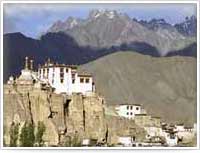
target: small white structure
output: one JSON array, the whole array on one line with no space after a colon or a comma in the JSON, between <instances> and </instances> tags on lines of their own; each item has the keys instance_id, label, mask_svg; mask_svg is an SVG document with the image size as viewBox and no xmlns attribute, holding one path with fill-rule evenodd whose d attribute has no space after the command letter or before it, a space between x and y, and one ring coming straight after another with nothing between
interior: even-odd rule
<instances>
[{"instance_id":1,"label":"small white structure","mask_svg":"<svg viewBox=\"0 0 200 153\"><path fill-rule=\"evenodd\" d=\"M185 131L184 124L178 124L176 125L175 126L175 130L178 132L184 132Z\"/></svg>"},{"instance_id":2,"label":"small white structure","mask_svg":"<svg viewBox=\"0 0 200 153\"><path fill-rule=\"evenodd\" d=\"M14 84L14 77L12 76L10 76L8 82L7 80L7 84L12 85Z\"/></svg>"},{"instance_id":3,"label":"small white structure","mask_svg":"<svg viewBox=\"0 0 200 153\"><path fill-rule=\"evenodd\" d=\"M118 143L123 145L125 147L132 147L133 142L134 142L132 137L128 136L121 136L123 137L118 137Z\"/></svg>"},{"instance_id":4,"label":"small white structure","mask_svg":"<svg viewBox=\"0 0 200 153\"><path fill-rule=\"evenodd\" d=\"M92 75L84 72L82 73L78 73L77 70L77 66L72 65L58 64L54 64L50 62L50 60L48 60L48 62L44 65L39 67L38 72L38 76L41 81L47 83L52 87L55 89L55 93L66 93L70 95L70 94L75 93L80 93L85 94L88 92L93 92L95 91L95 87L93 81Z\"/></svg>"},{"instance_id":5,"label":"small white structure","mask_svg":"<svg viewBox=\"0 0 200 153\"><path fill-rule=\"evenodd\" d=\"M35 84L35 83L38 79L37 80L37 75L33 70L33 60L30 60L30 64L29 61L28 57L25 57L25 62L24 69L21 70L21 73L19 77L14 80L14 78L12 78L12 76L9 78L8 85L9 83L14 81L17 85L29 85L31 86Z\"/></svg>"},{"instance_id":6,"label":"small white structure","mask_svg":"<svg viewBox=\"0 0 200 153\"><path fill-rule=\"evenodd\" d=\"M83 139L82 142L82 146L89 146L90 144L90 139Z\"/></svg>"},{"instance_id":7,"label":"small white structure","mask_svg":"<svg viewBox=\"0 0 200 153\"><path fill-rule=\"evenodd\" d=\"M171 147L176 146L178 143L178 138L176 134L172 133L167 133L165 138L166 140L167 145Z\"/></svg>"},{"instance_id":8,"label":"small white structure","mask_svg":"<svg viewBox=\"0 0 200 153\"><path fill-rule=\"evenodd\" d=\"M116 106L115 109L118 115L129 119L134 119L136 113L137 114L141 114L142 112L141 105L137 104L123 104Z\"/></svg>"}]
</instances>

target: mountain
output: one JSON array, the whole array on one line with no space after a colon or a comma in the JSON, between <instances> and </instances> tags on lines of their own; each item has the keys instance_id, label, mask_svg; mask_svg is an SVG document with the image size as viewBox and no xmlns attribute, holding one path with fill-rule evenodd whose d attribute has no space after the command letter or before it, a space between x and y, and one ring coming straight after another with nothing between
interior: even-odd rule
<instances>
[{"instance_id":1,"label":"mountain","mask_svg":"<svg viewBox=\"0 0 200 153\"><path fill-rule=\"evenodd\" d=\"M20 33L13 33L9 34L4 34L3 38L4 58L4 66L3 64L4 72L4 82L7 82L6 81L10 75L19 75L22 68L24 64L24 58L27 56L34 59L34 68L37 68L39 64L43 63L47 58L51 58L54 61L59 63L72 64L82 64L97 59L97 58L105 55L111 53L111 51L105 50L99 51L99 52L92 50L88 47L79 47L73 38L64 34L60 33L49 33L44 36L42 36L40 40L38 40L27 37Z\"/></svg>"},{"instance_id":2,"label":"mountain","mask_svg":"<svg viewBox=\"0 0 200 153\"><path fill-rule=\"evenodd\" d=\"M12 33L4 34L3 38L4 60L4 83L10 75L19 75L25 56L29 56L35 60L35 69L37 65L42 63L49 57L53 60L60 63L71 64L76 64L78 65L88 63L106 55L114 53L120 50L124 51L129 50L146 55L150 55L155 57L166 56L173 56L177 55L186 56L191 56L196 57L196 37L188 37L181 34L173 27L163 20L152 20L151 24L158 28L148 27L143 23L132 19L125 14L114 11L106 10L102 11L96 10L92 10L87 19L82 19L70 17L65 21L59 21L55 23L38 39L34 39L27 37L21 33Z\"/></svg>"},{"instance_id":3,"label":"mountain","mask_svg":"<svg viewBox=\"0 0 200 153\"><path fill-rule=\"evenodd\" d=\"M154 19L149 22L148 25L153 25L150 27L140 22L131 19L128 15L111 10L94 10L89 13L89 17L84 20L77 19L73 18L69 24L68 19L60 24L54 24L51 28L46 31L49 32L63 32L66 34L71 36L77 42L79 46L89 46L96 49L103 48L109 48L114 46L117 47L121 46L122 44L128 46L128 49L132 50L136 49L135 44L138 43L142 44L146 44L146 46L150 46L155 49L159 56L164 56L171 51L174 50L178 51L190 45L196 41L196 38L186 37L178 32L176 28L162 20L158 20ZM71 27L71 23L77 23Z\"/></svg>"},{"instance_id":4,"label":"mountain","mask_svg":"<svg viewBox=\"0 0 200 153\"><path fill-rule=\"evenodd\" d=\"M185 36L189 36L193 37L197 35L197 20L196 16L192 16L190 17L186 17L185 21L181 23L177 24L174 25L176 26L174 26L179 32Z\"/></svg>"},{"instance_id":5,"label":"mountain","mask_svg":"<svg viewBox=\"0 0 200 153\"><path fill-rule=\"evenodd\" d=\"M161 116L163 120L171 122L184 122L190 124L194 123L196 120L196 84L196 58L190 57L183 57L179 56L169 57L155 58L150 56L144 55L139 54L134 52L120 52L112 54L102 57L97 60L81 66L80 70L84 70L88 71L92 73L95 79L96 86L97 92L105 96L108 105L114 104L125 103L142 104L149 114Z\"/></svg>"},{"instance_id":6,"label":"mountain","mask_svg":"<svg viewBox=\"0 0 200 153\"><path fill-rule=\"evenodd\" d=\"M73 28L74 27L78 25L82 22L84 21L81 19L77 19L72 17L68 17L70 18L67 18L67 20L63 22L59 20L54 23L53 24L47 31L48 32L52 32L50 33L56 32L68 30Z\"/></svg>"}]
</instances>

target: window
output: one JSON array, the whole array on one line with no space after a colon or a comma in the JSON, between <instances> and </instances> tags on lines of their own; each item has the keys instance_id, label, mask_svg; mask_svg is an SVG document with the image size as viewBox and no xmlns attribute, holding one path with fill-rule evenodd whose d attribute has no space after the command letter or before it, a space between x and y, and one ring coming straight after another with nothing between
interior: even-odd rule
<instances>
[{"instance_id":1,"label":"window","mask_svg":"<svg viewBox=\"0 0 200 153\"><path fill-rule=\"evenodd\" d=\"M63 77L62 79L61 77L60 82L63 83L64 81Z\"/></svg>"},{"instance_id":2,"label":"window","mask_svg":"<svg viewBox=\"0 0 200 153\"><path fill-rule=\"evenodd\" d=\"M127 111L129 108L129 106L127 106Z\"/></svg>"},{"instance_id":3,"label":"window","mask_svg":"<svg viewBox=\"0 0 200 153\"><path fill-rule=\"evenodd\" d=\"M60 68L60 73L63 73L64 71L64 69L62 68Z\"/></svg>"},{"instance_id":4,"label":"window","mask_svg":"<svg viewBox=\"0 0 200 153\"><path fill-rule=\"evenodd\" d=\"M64 76L64 74L62 73L60 73L60 78L63 78Z\"/></svg>"},{"instance_id":5,"label":"window","mask_svg":"<svg viewBox=\"0 0 200 153\"><path fill-rule=\"evenodd\" d=\"M131 111L133 108L133 106L130 106Z\"/></svg>"},{"instance_id":6,"label":"window","mask_svg":"<svg viewBox=\"0 0 200 153\"><path fill-rule=\"evenodd\" d=\"M72 74L72 78L75 78L75 74Z\"/></svg>"},{"instance_id":7,"label":"window","mask_svg":"<svg viewBox=\"0 0 200 153\"><path fill-rule=\"evenodd\" d=\"M75 82L75 79L72 79L72 84L76 83Z\"/></svg>"},{"instance_id":8,"label":"window","mask_svg":"<svg viewBox=\"0 0 200 153\"><path fill-rule=\"evenodd\" d=\"M45 76L45 70L43 68L42 73L43 79Z\"/></svg>"},{"instance_id":9,"label":"window","mask_svg":"<svg viewBox=\"0 0 200 153\"><path fill-rule=\"evenodd\" d=\"M132 111L130 114L131 115L133 115Z\"/></svg>"},{"instance_id":10,"label":"window","mask_svg":"<svg viewBox=\"0 0 200 153\"><path fill-rule=\"evenodd\" d=\"M54 78L55 74L53 72L52 74L52 78Z\"/></svg>"},{"instance_id":11,"label":"window","mask_svg":"<svg viewBox=\"0 0 200 153\"><path fill-rule=\"evenodd\" d=\"M127 112L127 115L129 115L129 112Z\"/></svg>"},{"instance_id":12,"label":"window","mask_svg":"<svg viewBox=\"0 0 200 153\"><path fill-rule=\"evenodd\" d=\"M136 107L136 110L139 110L139 107Z\"/></svg>"},{"instance_id":13,"label":"window","mask_svg":"<svg viewBox=\"0 0 200 153\"><path fill-rule=\"evenodd\" d=\"M89 83L89 78L86 78L86 83Z\"/></svg>"},{"instance_id":14,"label":"window","mask_svg":"<svg viewBox=\"0 0 200 153\"><path fill-rule=\"evenodd\" d=\"M55 72L55 68L53 66L53 72Z\"/></svg>"},{"instance_id":15,"label":"window","mask_svg":"<svg viewBox=\"0 0 200 153\"><path fill-rule=\"evenodd\" d=\"M41 68L39 71L40 75L41 73Z\"/></svg>"},{"instance_id":16,"label":"window","mask_svg":"<svg viewBox=\"0 0 200 153\"><path fill-rule=\"evenodd\" d=\"M68 68L66 68L66 73L68 73Z\"/></svg>"},{"instance_id":17,"label":"window","mask_svg":"<svg viewBox=\"0 0 200 153\"><path fill-rule=\"evenodd\" d=\"M80 83L84 83L84 78L80 78Z\"/></svg>"},{"instance_id":18,"label":"window","mask_svg":"<svg viewBox=\"0 0 200 153\"><path fill-rule=\"evenodd\" d=\"M54 79L52 79L52 84L54 84Z\"/></svg>"},{"instance_id":19,"label":"window","mask_svg":"<svg viewBox=\"0 0 200 153\"><path fill-rule=\"evenodd\" d=\"M49 78L49 69L47 67L47 78Z\"/></svg>"}]
</instances>

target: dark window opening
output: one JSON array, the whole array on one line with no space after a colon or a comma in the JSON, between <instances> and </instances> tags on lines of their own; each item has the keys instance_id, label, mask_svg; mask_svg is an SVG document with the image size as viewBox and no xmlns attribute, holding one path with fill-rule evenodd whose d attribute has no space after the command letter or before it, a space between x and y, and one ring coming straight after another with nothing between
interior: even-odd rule
<instances>
[{"instance_id":1,"label":"dark window opening","mask_svg":"<svg viewBox=\"0 0 200 153\"><path fill-rule=\"evenodd\" d=\"M127 111L129 108L129 106L127 106Z\"/></svg>"},{"instance_id":2,"label":"dark window opening","mask_svg":"<svg viewBox=\"0 0 200 153\"><path fill-rule=\"evenodd\" d=\"M66 73L68 73L68 68L66 68Z\"/></svg>"},{"instance_id":3,"label":"dark window opening","mask_svg":"<svg viewBox=\"0 0 200 153\"><path fill-rule=\"evenodd\" d=\"M76 83L75 82L75 79L72 79L72 84Z\"/></svg>"},{"instance_id":4,"label":"dark window opening","mask_svg":"<svg viewBox=\"0 0 200 153\"><path fill-rule=\"evenodd\" d=\"M62 73L60 73L60 78L63 78L64 76L64 74Z\"/></svg>"},{"instance_id":5,"label":"dark window opening","mask_svg":"<svg viewBox=\"0 0 200 153\"><path fill-rule=\"evenodd\" d=\"M127 112L127 115L129 115L129 112Z\"/></svg>"},{"instance_id":6,"label":"dark window opening","mask_svg":"<svg viewBox=\"0 0 200 153\"><path fill-rule=\"evenodd\" d=\"M75 74L72 74L72 78L75 78Z\"/></svg>"},{"instance_id":7,"label":"dark window opening","mask_svg":"<svg viewBox=\"0 0 200 153\"><path fill-rule=\"evenodd\" d=\"M133 106L130 106L131 111L133 108Z\"/></svg>"},{"instance_id":8,"label":"dark window opening","mask_svg":"<svg viewBox=\"0 0 200 153\"><path fill-rule=\"evenodd\" d=\"M136 107L136 110L139 110L139 107Z\"/></svg>"},{"instance_id":9,"label":"dark window opening","mask_svg":"<svg viewBox=\"0 0 200 153\"><path fill-rule=\"evenodd\" d=\"M80 78L80 83L84 83L84 78Z\"/></svg>"},{"instance_id":10,"label":"dark window opening","mask_svg":"<svg viewBox=\"0 0 200 153\"><path fill-rule=\"evenodd\" d=\"M64 79L60 79L60 82L63 83L64 81Z\"/></svg>"},{"instance_id":11,"label":"dark window opening","mask_svg":"<svg viewBox=\"0 0 200 153\"><path fill-rule=\"evenodd\" d=\"M86 78L86 83L89 83L89 78Z\"/></svg>"},{"instance_id":12,"label":"dark window opening","mask_svg":"<svg viewBox=\"0 0 200 153\"><path fill-rule=\"evenodd\" d=\"M64 69L62 68L60 68L60 73L63 73L64 71Z\"/></svg>"}]
</instances>

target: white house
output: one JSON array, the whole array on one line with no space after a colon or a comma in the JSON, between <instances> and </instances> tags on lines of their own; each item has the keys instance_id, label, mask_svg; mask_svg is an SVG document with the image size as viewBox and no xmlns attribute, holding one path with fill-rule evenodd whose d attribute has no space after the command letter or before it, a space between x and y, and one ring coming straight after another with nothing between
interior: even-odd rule
<instances>
[{"instance_id":1,"label":"white house","mask_svg":"<svg viewBox=\"0 0 200 153\"><path fill-rule=\"evenodd\" d=\"M185 130L184 124L178 124L176 125L175 126L175 130L178 132L184 132Z\"/></svg>"},{"instance_id":2,"label":"white house","mask_svg":"<svg viewBox=\"0 0 200 153\"><path fill-rule=\"evenodd\" d=\"M134 142L133 138L129 136L122 136L118 137L118 143L122 144L124 147L132 147L133 142Z\"/></svg>"},{"instance_id":3,"label":"white house","mask_svg":"<svg viewBox=\"0 0 200 153\"><path fill-rule=\"evenodd\" d=\"M85 94L88 92L93 92L95 91L95 87L93 81L92 75L88 73L84 72L80 73L77 72L77 66L72 65L58 64L51 63L49 59L48 62L38 68L38 76L41 81L44 82L48 83L49 85L55 89L55 93L65 93L69 94L76 93L81 93Z\"/></svg>"},{"instance_id":4,"label":"white house","mask_svg":"<svg viewBox=\"0 0 200 153\"><path fill-rule=\"evenodd\" d=\"M172 147L177 145L178 143L178 138L177 134L173 133L169 133L167 132L165 136L166 142L168 146Z\"/></svg>"},{"instance_id":5,"label":"white house","mask_svg":"<svg viewBox=\"0 0 200 153\"><path fill-rule=\"evenodd\" d=\"M134 119L136 113L137 114L141 114L142 112L141 105L137 104L123 104L116 106L115 109L118 115L129 119Z\"/></svg>"}]
</instances>

